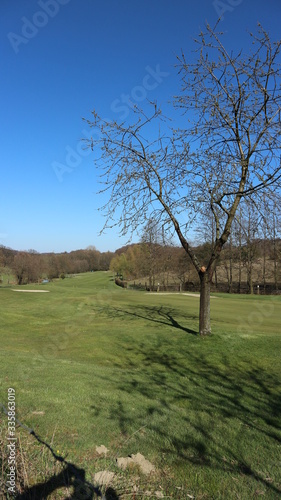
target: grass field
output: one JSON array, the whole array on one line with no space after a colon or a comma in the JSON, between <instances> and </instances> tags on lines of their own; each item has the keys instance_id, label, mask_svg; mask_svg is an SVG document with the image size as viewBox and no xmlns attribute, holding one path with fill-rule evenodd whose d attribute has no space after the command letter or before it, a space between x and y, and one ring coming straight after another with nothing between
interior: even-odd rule
<instances>
[{"instance_id":1,"label":"grass field","mask_svg":"<svg viewBox=\"0 0 281 500\"><path fill-rule=\"evenodd\" d=\"M22 290L46 290L50 293L20 293L12 290L20 287L0 288L1 332L0 364L1 368L1 403L7 407L7 391L10 386L16 390L17 419L29 427L61 457L66 458L67 464L55 461L50 450L22 428L17 428L17 453L18 483L28 489L30 498L38 498L31 487L41 482L37 490L50 492L48 498L79 498L74 475L74 486L70 486L61 467L70 463L85 476L87 486L95 483L94 473L105 470L115 473L110 484L100 487L103 492L107 487L107 498L251 499L261 497L268 499L279 498L281 490L280 454L280 418L281 402L280 395L281 297L218 295L211 299L212 335L206 339L198 336L198 298L185 295L161 295L125 290L115 285L109 272L85 274L48 284L23 286ZM117 467L116 458L140 453L155 466L155 471L146 476L135 464L125 471ZM2 489L7 469L6 444L7 416L1 411ZM107 456L99 455L95 448L101 445L108 447ZM95 498L93 493L80 498Z\"/></svg>"}]
</instances>

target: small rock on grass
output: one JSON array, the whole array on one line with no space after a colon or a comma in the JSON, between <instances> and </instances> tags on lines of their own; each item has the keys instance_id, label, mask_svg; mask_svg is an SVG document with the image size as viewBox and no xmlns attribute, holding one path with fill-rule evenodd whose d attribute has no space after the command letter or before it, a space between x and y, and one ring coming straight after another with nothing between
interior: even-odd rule
<instances>
[{"instance_id":1,"label":"small rock on grass","mask_svg":"<svg viewBox=\"0 0 281 500\"><path fill-rule=\"evenodd\" d=\"M94 474L94 480L97 484L102 485L108 485L113 479L115 475L114 473L106 470L104 471L100 471Z\"/></svg>"},{"instance_id":2,"label":"small rock on grass","mask_svg":"<svg viewBox=\"0 0 281 500\"><path fill-rule=\"evenodd\" d=\"M135 464L139 466L142 473L147 474L151 473L151 472L155 471L155 468L142 454L138 453L136 455L132 455L128 457L124 458L124 457L117 458L117 464L121 469L125 469L131 464Z\"/></svg>"},{"instance_id":3,"label":"small rock on grass","mask_svg":"<svg viewBox=\"0 0 281 500\"><path fill-rule=\"evenodd\" d=\"M98 454L102 455L102 454L106 455L109 450L103 445L96 447L96 450Z\"/></svg>"},{"instance_id":4,"label":"small rock on grass","mask_svg":"<svg viewBox=\"0 0 281 500\"><path fill-rule=\"evenodd\" d=\"M160 499L163 498L164 498L164 494L160 491L156 491L155 493L155 497Z\"/></svg>"}]
</instances>

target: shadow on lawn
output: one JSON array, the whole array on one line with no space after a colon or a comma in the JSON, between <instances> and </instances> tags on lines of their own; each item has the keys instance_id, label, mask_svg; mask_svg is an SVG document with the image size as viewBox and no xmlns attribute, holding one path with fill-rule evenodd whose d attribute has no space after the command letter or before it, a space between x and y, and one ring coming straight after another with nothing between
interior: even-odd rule
<instances>
[{"instance_id":1,"label":"shadow on lawn","mask_svg":"<svg viewBox=\"0 0 281 500\"><path fill-rule=\"evenodd\" d=\"M188 462L196 466L222 471L226 473L250 478L266 488L268 493L275 495L281 494L280 479L269 477L270 472L263 460L263 448L265 448L265 458L273 466L274 462L273 457L281 442L280 428L281 401L277 392L280 382L277 376L266 371L255 362L239 361L234 362L226 356L213 359L207 354L195 352L191 344L178 351L173 345L173 339L165 338L157 339L158 344L153 345L136 340L135 345L127 348L124 365L124 373L118 371L119 381L111 381L120 392L119 402L111 410L109 418L118 420L120 430L125 437L130 436L132 429L146 427L146 431L157 437L158 449L175 461ZM126 402L128 393L144 403L138 414L132 413ZM171 325L169 313L160 311L160 320L154 318L150 320L162 323L162 317L167 319ZM101 404L99 408L92 406L99 415L102 411ZM139 313L126 313L142 317ZM260 446L260 454L256 450L256 446Z\"/></svg>"},{"instance_id":2,"label":"shadow on lawn","mask_svg":"<svg viewBox=\"0 0 281 500\"><path fill-rule=\"evenodd\" d=\"M103 500L117 500L119 498L113 488L107 488L106 492L103 495L100 488L94 486L86 480L84 469L79 468L75 465L67 461L62 457L56 454L50 445L44 441L33 431L31 433L39 443L44 445L49 449L56 460L63 464L64 468L60 473L52 476L46 481L27 488L15 497L16 500L42 500L46 499L57 490L63 488L73 488L73 493L69 496L64 499L66 500L93 500L102 497Z\"/></svg>"},{"instance_id":3,"label":"shadow on lawn","mask_svg":"<svg viewBox=\"0 0 281 500\"><path fill-rule=\"evenodd\" d=\"M155 323L167 326L170 326L189 334L196 335L199 333L192 329L182 326L175 318L177 311L174 309L164 306L139 306L137 307L133 307L133 311L111 307L107 312L107 316L120 319L127 319L131 317L130 319L139 318ZM189 317L189 319L197 319L195 316Z\"/></svg>"}]
</instances>

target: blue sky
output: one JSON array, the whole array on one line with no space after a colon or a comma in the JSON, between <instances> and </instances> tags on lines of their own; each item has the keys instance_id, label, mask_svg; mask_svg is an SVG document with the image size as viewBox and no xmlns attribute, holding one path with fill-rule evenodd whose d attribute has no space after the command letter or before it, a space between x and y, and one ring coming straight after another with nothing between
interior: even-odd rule
<instances>
[{"instance_id":1,"label":"blue sky","mask_svg":"<svg viewBox=\"0 0 281 500\"><path fill-rule=\"evenodd\" d=\"M94 245L101 251L115 250L127 242L114 229L98 237L104 220L97 208L105 202L98 194L98 174L95 169L92 156L81 149L81 138L90 132L81 117L89 118L94 107L103 117L121 119L130 116L130 109L126 103L127 95L141 103L145 97L163 104L179 91L180 83L175 66L176 56L182 50L192 58L193 40L207 20L213 26L221 9L225 10L221 27L226 33L226 42L229 47L246 49L249 42L247 30L254 31L259 20L274 39L280 38L281 4L279 0L145 0L27 0L1 0L0 10L1 60L1 195L0 244L16 249L34 249L40 252L55 251L69 251Z\"/></svg>"}]
</instances>

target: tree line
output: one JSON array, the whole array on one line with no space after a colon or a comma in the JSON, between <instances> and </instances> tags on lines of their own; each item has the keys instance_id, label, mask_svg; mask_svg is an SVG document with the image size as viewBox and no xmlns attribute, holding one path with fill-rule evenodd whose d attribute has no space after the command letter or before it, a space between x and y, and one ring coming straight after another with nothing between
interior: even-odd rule
<instances>
[{"instance_id":1,"label":"tree line","mask_svg":"<svg viewBox=\"0 0 281 500\"><path fill-rule=\"evenodd\" d=\"M45 278L50 280L60 277L64 277L68 274L73 274L92 271L108 270L114 252L100 252L93 246L83 250L78 250L67 253L39 253L33 250L23 251L16 251L2 246L0 249L0 264L1 274L7 274L8 269L15 278L18 285L29 283L38 282Z\"/></svg>"},{"instance_id":2,"label":"tree line","mask_svg":"<svg viewBox=\"0 0 281 500\"><path fill-rule=\"evenodd\" d=\"M213 290L224 291L230 293L269 293L278 292L281 286L281 230L279 212L279 206L270 206L268 212L255 209L255 207L241 204L237 214L229 240L224 247L221 253L220 260L214 270L212 285ZM200 289L200 281L195 269L183 248L164 241L160 225L150 220L144 229L140 243L121 248L115 252L110 264L110 269L118 276L130 282L134 282L136 286L140 284L149 290L167 290L171 288L191 291ZM209 256L213 249L215 241L214 228L210 217L210 224L204 227L198 234L197 243L192 246L202 265L207 265Z\"/></svg>"}]
</instances>

